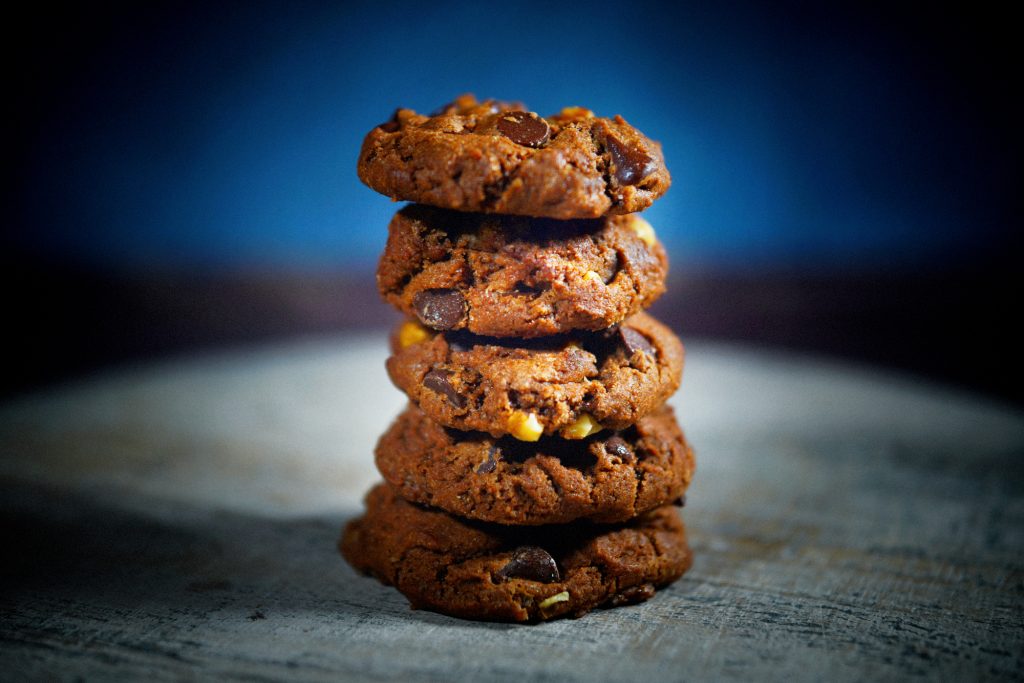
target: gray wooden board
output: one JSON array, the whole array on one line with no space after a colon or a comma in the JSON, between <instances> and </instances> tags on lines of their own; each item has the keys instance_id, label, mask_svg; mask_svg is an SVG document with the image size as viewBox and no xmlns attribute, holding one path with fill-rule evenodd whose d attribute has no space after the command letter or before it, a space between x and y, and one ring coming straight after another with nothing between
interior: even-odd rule
<instances>
[{"instance_id":1,"label":"gray wooden board","mask_svg":"<svg viewBox=\"0 0 1024 683\"><path fill-rule=\"evenodd\" d=\"M76 679L529 680L841 680L1021 678L1024 648L1024 415L981 399L865 369L735 347L690 344L683 387L673 400L698 454L698 472L684 511L696 557L692 571L646 604L535 626L475 623L409 609L401 594L353 572L334 551L340 526L360 509L360 496L376 479L371 453L374 442L403 404L383 372L384 338L344 336L136 367L0 405L0 474L3 484L4 579L0 597L0 677Z\"/></svg>"}]
</instances>

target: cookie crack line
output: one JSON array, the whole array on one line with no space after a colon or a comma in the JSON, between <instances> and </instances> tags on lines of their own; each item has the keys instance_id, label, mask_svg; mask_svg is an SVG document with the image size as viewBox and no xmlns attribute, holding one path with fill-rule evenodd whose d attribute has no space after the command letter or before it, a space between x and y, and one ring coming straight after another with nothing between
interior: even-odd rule
<instances>
[{"instance_id":1,"label":"cookie crack line","mask_svg":"<svg viewBox=\"0 0 1024 683\"><path fill-rule=\"evenodd\" d=\"M642 494L643 484L646 477L646 472L641 467L641 459L637 455L637 461L634 470L634 492L633 507L634 515L639 506L640 497Z\"/></svg>"},{"instance_id":2,"label":"cookie crack line","mask_svg":"<svg viewBox=\"0 0 1024 683\"><path fill-rule=\"evenodd\" d=\"M536 463L536 466L544 476L552 493L558 498L562 493L562 490L546 467L543 463Z\"/></svg>"},{"instance_id":3,"label":"cookie crack line","mask_svg":"<svg viewBox=\"0 0 1024 683\"><path fill-rule=\"evenodd\" d=\"M616 197L612 190L611 169L610 160L604 145L598 142L592 129L591 136L597 157L602 160L598 167L601 171L601 176L603 183L603 191L612 207L616 205Z\"/></svg>"},{"instance_id":4,"label":"cookie crack line","mask_svg":"<svg viewBox=\"0 0 1024 683\"><path fill-rule=\"evenodd\" d=\"M503 173L497 180L485 186L484 199L485 204L480 210L486 213L501 213L495 209L506 201L506 196L509 190L514 184L519 172L519 167L517 166L510 172L505 172L503 167Z\"/></svg>"}]
</instances>

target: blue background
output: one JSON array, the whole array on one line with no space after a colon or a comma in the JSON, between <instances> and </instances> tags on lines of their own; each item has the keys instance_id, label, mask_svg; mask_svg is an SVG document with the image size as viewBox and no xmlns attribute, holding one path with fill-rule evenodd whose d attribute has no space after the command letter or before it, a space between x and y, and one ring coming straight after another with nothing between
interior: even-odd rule
<instances>
[{"instance_id":1,"label":"blue background","mask_svg":"<svg viewBox=\"0 0 1024 683\"><path fill-rule=\"evenodd\" d=\"M891 7L875 11L839 5L727 3L706 7L652 3L430 3L397 1L371 4L244 4L210 7L159 4L127 11L85 9L27 20L33 46L21 55L20 130L13 147L15 220L4 241L21 254L101 268L367 270L376 262L395 204L359 184L354 165L363 134L401 105L427 112L462 92L521 101L544 115L576 103L608 116L618 113L663 144L674 187L646 213L679 264L712 268L794 267L807 269L940 268L991 260L1018 243L1019 109L1004 92L1010 46L998 36L1005 17L944 15Z\"/></svg>"}]
</instances>

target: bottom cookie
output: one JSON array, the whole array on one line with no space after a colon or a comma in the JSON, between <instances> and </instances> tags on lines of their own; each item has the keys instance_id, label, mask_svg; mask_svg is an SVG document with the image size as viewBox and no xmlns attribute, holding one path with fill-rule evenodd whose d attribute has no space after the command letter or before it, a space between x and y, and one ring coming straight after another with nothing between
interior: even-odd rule
<instances>
[{"instance_id":1,"label":"bottom cookie","mask_svg":"<svg viewBox=\"0 0 1024 683\"><path fill-rule=\"evenodd\" d=\"M621 525L598 525L587 522L535 527L515 527L472 522L403 501L387 484L379 484L366 495L367 513L347 524L338 547L353 567L399 589L413 606L464 618L494 621L541 621L566 616L578 617L597 607L612 607L644 601L654 595L656 588L677 580L690 566L693 560L677 510L667 505Z\"/></svg>"}]
</instances>

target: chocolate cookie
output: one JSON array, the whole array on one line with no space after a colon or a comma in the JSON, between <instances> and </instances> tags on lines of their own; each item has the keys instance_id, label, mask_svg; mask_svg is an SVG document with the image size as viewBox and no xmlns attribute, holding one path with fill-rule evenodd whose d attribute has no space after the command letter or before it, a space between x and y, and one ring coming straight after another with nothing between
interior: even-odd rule
<instances>
[{"instance_id":1,"label":"chocolate cookie","mask_svg":"<svg viewBox=\"0 0 1024 683\"><path fill-rule=\"evenodd\" d=\"M419 507L404 501L388 485L380 484L367 494L367 514L347 524L339 545L343 556L356 568L394 586L408 598L412 606L470 619L506 621L540 621L565 616L580 616L598 606L612 607L643 601L654 595L655 589L679 578L693 562L682 522L673 507L661 507L622 526L601 526L582 522L544 527L512 527L469 522L433 509Z\"/></svg>"},{"instance_id":2,"label":"chocolate cookie","mask_svg":"<svg viewBox=\"0 0 1024 683\"><path fill-rule=\"evenodd\" d=\"M521 440L535 441L543 434L560 434L563 438L580 439L603 429L624 429L662 404L679 387L683 362L683 345L671 331L646 313L639 313L625 320L621 325L598 332L582 332L532 339L506 339L473 335L466 332L433 333L413 320L403 324L392 337L393 354L385 363L391 380L434 421L459 430L487 432L493 436L512 435Z\"/></svg>"},{"instance_id":3,"label":"chocolate cookie","mask_svg":"<svg viewBox=\"0 0 1024 683\"><path fill-rule=\"evenodd\" d=\"M579 441L548 436L530 444L508 437L497 439L479 432L461 432L441 427L411 405L381 438L376 449L376 463L383 476L406 500L433 506L464 517L503 524L528 525L563 523L583 518L605 523L620 522L681 498L694 472L694 456L677 424L671 407L662 407L621 432L603 431Z\"/></svg>"},{"instance_id":4,"label":"chocolate cookie","mask_svg":"<svg viewBox=\"0 0 1024 683\"><path fill-rule=\"evenodd\" d=\"M564 221L456 212L420 205L409 205L398 212L391 221L388 241L377 271L378 288L388 302L434 329L466 329L478 335L528 337L552 335L578 329L597 330L606 328L652 304L665 290L664 282L668 267L665 252L648 222L634 214L591 220Z\"/></svg>"},{"instance_id":5,"label":"chocolate cookie","mask_svg":"<svg viewBox=\"0 0 1024 683\"><path fill-rule=\"evenodd\" d=\"M562 219L587 218L641 211L667 190L671 182L659 144L648 139L619 116L603 119L580 107L569 107L556 116L543 118L517 104L488 100L480 102L468 94L427 117L409 109L398 109L390 120L372 129L364 139L357 166L359 178L370 187L390 197L462 211L539 216Z\"/></svg>"}]
</instances>

